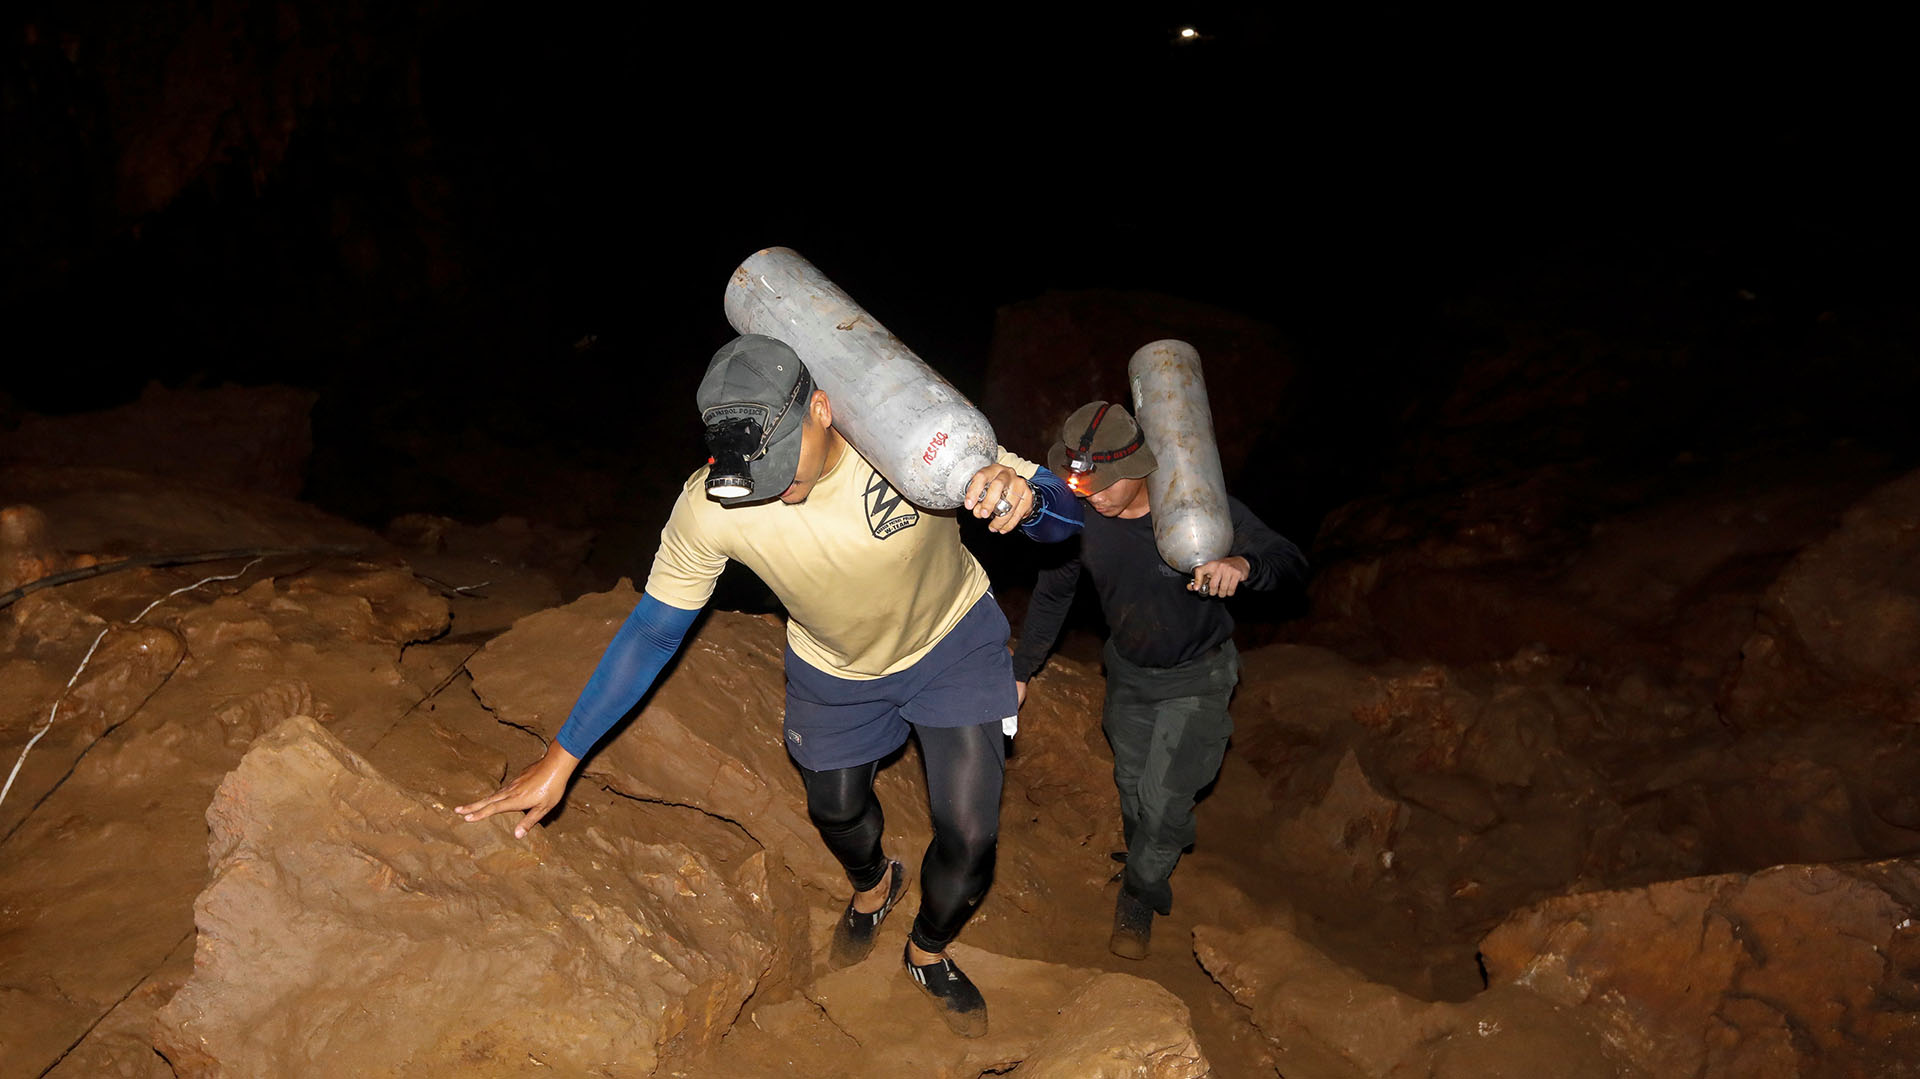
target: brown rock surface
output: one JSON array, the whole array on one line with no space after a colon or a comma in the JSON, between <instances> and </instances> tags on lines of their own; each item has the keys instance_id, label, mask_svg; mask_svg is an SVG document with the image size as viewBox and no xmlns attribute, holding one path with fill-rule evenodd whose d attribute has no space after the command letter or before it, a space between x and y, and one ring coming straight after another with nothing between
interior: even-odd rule
<instances>
[{"instance_id":1,"label":"brown rock surface","mask_svg":"<svg viewBox=\"0 0 1920 1079\"><path fill-rule=\"evenodd\" d=\"M46 514L37 507L27 504L0 506L0 594L72 567L77 561L53 548L48 538Z\"/></svg>"},{"instance_id":2,"label":"brown rock surface","mask_svg":"<svg viewBox=\"0 0 1920 1079\"><path fill-rule=\"evenodd\" d=\"M1212 1071L1192 1036L1186 1004L1155 983L1121 974L1106 974L1087 982L1060 1008L1052 1031L1031 1051L1013 1073L1026 1079L1199 1079Z\"/></svg>"},{"instance_id":3,"label":"brown rock surface","mask_svg":"<svg viewBox=\"0 0 1920 1079\"><path fill-rule=\"evenodd\" d=\"M1833 533L1802 549L1766 593L1754 631L1742 648L1743 661L1730 693L1729 712L1736 721L1749 724L1791 720L1843 708L1870 722L1910 725L1920 721L1920 692L1913 674L1920 666L1920 471L1877 488L1846 511Z\"/></svg>"},{"instance_id":4,"label":"brown rock surface","mask_svg":"<svg viewBox=\"0 0 1920 1079\"><path fill-rule=\"evenodd\" d=\"M251 547L350 547L373 554L385 546L374 533L286 497L249 490L222 489L180 478L140 473L125 464L114 467L79 467L48 465L13 465L0 470L0 504L30 502L44 516L43 543L69 560L84 555L105 562L129 556L228 550Z\"/></svg>"},{"instance_id":5,"label":"brown rock surface","mask_svg":"<svg viewBox=\"0 0 1920 1079\"><path fill-rule=\"evenodd\" d=\"M1238 934L1205 925L1195 930L1195 951L1200 963L1252 1012L1254 1022L1275 1046L1280 1071L1287 1075L1413 1079L1460 1079L1488 1075L1613 1079L1644 1075L1624 1054L1603 1043L1593 1018L1517 988L1488 992L1462 1004L1429 1002L1371 981L1279 927L1265 927Z\"/></svg>"},{"instance_id":6,"label":"brown rock surface","mask_svg":"<svg viewBox=\"0 0 1920 1079\"><path fill-rule=\"evenodd\" d=\"M1904 720L1906 487L1891 484L1840 516L1873 483L1837 448L1768 483L1705 483L1695 467L1611 489L1577 463L1343 515L1321 560L1337 588L1294 644L1244 645L1234 742L1147 958L1134 964L1105 952L1120 832L1099 715L1103 684L1085 646L1066 647L1036 680L1009 763L996 881L957 952L986 988L996 1027L980 1044L952 1040L898 965L912 892L866 965L830 974L821 953L848 886L805 818L801 786L779 744L781 628L776 618L712 611L640 712L593 757L556 815L527 842L490 844L502 823L450 824L424 814L491 790L553 734L636 595L628 585L557 607L581 534L417 517L377 537L288 500L103 469L14 468L0 474L0 501L37 508L31 545L58 558L187 548L354 543L375 554L131 570L36 591L0 613L0 748L15 754L59 699L61 719L29 756L1 812L0 1057L33 1073L152 1075L151 1014L187 979L195 896L238 919L205 877L206 802L251 746L290 715L311 715L363 762L335 778L394 811L369 817L353 796L305 794L286 811L365 856L309 843L313 866L360 884L277 895L259 907L371 940L389 925L344 927L339 909L415 903L395 925L528 900L548 871L594 883L590 922L547 900L557 918L503 920L499 948L464 957L460 924L356 950L395 966L374 990L424 977L403 955L506 962L656 912L654 891L704 866L718 898L761 879L772 909L761 932L678 955L674 977L773 941L752 995L733 982L687 1013L683 1042L657 1054L659 1076L897 1075L903 1058L936 1075L1134 1067L1187 1067L1189 1041L1218 1076L1484 1076L1656 1072L1602 1039L1632 991L1658 1000L1656 971L1703 985L1747 968L1701 1026L1664 1034L1730 1075L1811 1061L1842 1074L1903 1074L1874 1054L1883 1042L1904 1049L1917 1009L1905 928L1875 938L1871 888L1848 885L1829 910L1813 877L1710 902L1702 924L1737 918L1751 955L1655 928L1548 942L1616 980L1626 995L1582 1003L1507 981L1485 990L1474 953L1513 910L1664 888L1674 877L1915 850L1920 743ZM879 773L888 850L915 868L928 833L925 790L911 745ZM470 888L435 910L376 881L380 864ZM578 1016L581 994L550 980L527 1011ZM419 996L420 1030L459 1023L462 1004ZM240 1014L250 997L194 989L179 1003ZM414 1061L415 1074L472 1074L477 1065L460 1055ZM1186 1015L1159 1010L1150 991L1101 971L1147 979L1179 997ZM1798 1027L1823 1023L1843 1040L1809 1058ZM209 971L275 956L226 944ZM1827 960L1873 995L1804 974ZM89 644L106 627L93 667L63 690ZM359 1038L370 1050L410 1034L394 1024ZM508 1043L474 1040L475 1060Z\"/></svg>"},{"instance_id":7,"label":"brown rock surface","mask_svg":"<svg viewBox=\"0 0 1920 1079\"><path fill-rule=\"evenodd\" d=\"M1361 499L1329 513L1316 544L1312 634L1354 655L1375 653L1458 664L1503 660L1530 646L1588 657L1612 678L1634 670L1661 686L1685 686L1710 699L1738 660L1757 602L1799 549L1829 534L1835 517L1872 489L1883 466L1869 455L1839 447L1719 470L1698 462L1676 462L1662 474L1617 478L1588 462L1539 466L1417 495Z\"/></svg>"},{"instance_id":8,"label":"brown rock surface","mask_svg":"<svg viewBox=\"0 0 1920 1079\"><path fill-rule=\"evenodd\" d=\"M607 738L583 766L587 774L607 777L618 790L632 797L696 807L738 824L780 857L804 880L824 888L838 888L846 879L808 819L798 775L785 752L779 726L784 707L783 653L785 629L774 619L715 611L690 639L664 679L630 723ZM476 694L502 721L531 728L549 739L557 733L607 644L638 602L639 595L624 580L614 591L587 595L567 606L529 615L470 660Z\"/></svg>"},{"instance_id":9,"label":"brown rock surface","mask_svg":"<svg viewBox=\"0 0 1920 1079\"><path fill-rule=\"evenodd\" d=\"M199 939L194 975L156 1018L157 1041L177 1070L186 1075L414 1075L451 1069L467 1075L522 1074L532 1060L565 1072L645 1076L664 1058L689 1055L716 1044L771 966L779 946L764 859L750 857L730 876L698 852L677 843L646 844L587 832L576 842L514 842L504 819L489 827L466 827L440 805L396 787L311 719L297 716L262 736L220 787L209 810L213 883L195 904ZM529 998L564 993L564 1009L528 1009Z\"/></svg>"},{"instance_id":10,"label":"brown rock surface","mask_svg":"<svg viewBox=\"0 0 1920 1079\"><path fill-rule=\"evenodd\" d=\"M9 972L0 995L0 1056L35 1074L64 1060L99 1060L113 1052L110 1032L146 1031L137 1014L178 983L163 974L169 957L192 943L192 903L206 883L206 861L176 857L182 845L204 849L206 801L256 732L298 710L325 713L343 734L372 746L439 678L404 660L405 642L445 626L445 603L379 567L342 563L305 585L296 582L315 560L286 561L128 571L34 593L0 612L0 664L18 676L0 681L0 746L20 772L0 811L8 825L0 846L8 871L0 876L0 967ZM186 515L172 523L177 532L216 531L232 518ZM29 752L26 741L51 714L56 722ZM95 501L91 527L117 527ZM268 527L297 528L300 513Z\"/></svg>"},{"instance_id":11,"label":"brown rock surface","mask_svg":"<svg viewBox=\"0 0 1920 1079\"><path fill-rule=\"evenodd\" d=\"M153 1020L156 1013L180 988L192 972L194 944L191 934L183 938L162 963L109 1010L91 1030L46 1072L47 1079L176 1079L176 1070L154 1049Z\"/></svg>"},{"instance_id":12,"label":"brown rock surface","mask_svg":"<svg viewBox=\"0 0 1920 1079\"><path fill-rule=\"evenodd\" d=\"M700 1062L691 1074L744 1079L800 1074L872 1079L903 1075L958 1079L1005 1073L1087 1077L1137 1076L1141 1079L1186 1079L1211 1073L1197 1046L1187 1007L1172 993L1138 977L1004 955L962 943L949 951L988 1000L989 1031L977 1040L954 1037L915 988L900 962L899 939L853 967L819 974L800 999L758 1008L714 1055Z\"/></svg>"},{"instance_id":13,"label":"brown rock surface","mask_svg":"<svg viewBox=\"0 0 1920 1079\"><path fill-rule=\"evenodd\" d=\"M1793 1075L1872 1076L1911 1075L1920 1055L1920 929L1913 916L1920 903L1920 863L1907 859L1848 865L1782 865L1755 874L1703 877L1553 899L1515 913L1482 944L1489 978L1496 985L1519 986L1597 1017L1610 1043L1651 1074L1714 1077Z\"/></svg>"},{"instance_id":14,"label":"brown rock surface","mask_svg":"<svg viewBox=\"0 0 1920 1079\"><path fill-rule=\"evenodd\" d=\"M185 655L185 644L176 633L152 624L105 624L71 607L53 595L29 595L11 608L12 620L0 616L0 645L17 657L0 664L0 714L32 717L26 725L0 727L0 753L19 764L0 809L0 837L10 834L95 742L131 717L174 673ZM21 758L30 741L33 752Z\"/></svg>"}]
</instances>

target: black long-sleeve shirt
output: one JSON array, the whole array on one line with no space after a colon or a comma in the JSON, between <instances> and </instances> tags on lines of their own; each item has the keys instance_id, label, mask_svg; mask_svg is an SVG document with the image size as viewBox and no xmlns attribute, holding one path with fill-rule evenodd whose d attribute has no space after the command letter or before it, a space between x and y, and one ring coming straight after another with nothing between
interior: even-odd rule
<instances>
[{"instance_id":1,"label":"black long-sleeve shirt","mask_svg":"<svg viewBox=\"0 0 1920 1079\"><path fill-rule=\"evenodd\" d=\"M1026 682L1043 666L1068 613L1083 566L1093 579L1110 633L1110 641L1121 657L1142 667L1174 668L1213 649L1232 635L1234 623L1223 602L1186 589L1192 574L1181 574L1163 561L1154 543L1152 513L1134 519L1110 518L1093 512L1085 513L1078 555L1059 566L1040 572L1012 663L1016 679ZM1286 582L1304 583L1308 564L1297 546L1259 520L1244 504L1229 495L1227 500L1234 537L1228 554L1246 558L1251 570L1242 586L1268 591Z\"/></svg>"}]
</instances>

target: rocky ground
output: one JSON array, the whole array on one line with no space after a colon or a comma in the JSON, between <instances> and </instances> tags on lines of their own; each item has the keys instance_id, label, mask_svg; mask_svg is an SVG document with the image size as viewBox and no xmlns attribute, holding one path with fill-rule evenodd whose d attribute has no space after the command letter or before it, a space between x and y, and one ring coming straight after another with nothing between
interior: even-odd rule
<instances>
[{"instance_id":1,"label":"rocky ground","mask_svg":"<svg viewBox=\"0 0 1920 1079\"><path fill-rule=\"evenodd\" d=\"M1119 824L1098 717L1103 685L1087 639L1071 639L1035 682L1010 762L996 884L955 953L988 994L993 1028L977 1042L951 1037L899 967L905 920L890 923L868 962L831 972L823 950L847 886L806 822L800 783L779 745L781 625L775 615L713 610L643 709L587 763L558 815L520 842L503 819L467 825L449 812L536 756L636 596L630 580L581 590L582 537L512 518L481 526L415 514L372 532L284 496L302 444L240 432L243 461L132 471L105 453L74 466L12 448L0 492L0 763L17 770L0 805L0 1054L7 1075L1202 1076L1896 1076L1920 1074L1920 811L1913 671L1920 660L1920 473L1847 441L1760 457L1705 452L1634 480L1579 462L1540 465L1428 495L1357 500L1328 515L1314 545L1319 571L1305 619L1248 630L1235 740L1146 961L1106 952ZM924 784L911 746L881 772L890 850L914 865L928 837ZM154 443L170 425L81 419L82 432L35 426L34 444Z\"/></svg>"},{"instance_id":2,"label":"rocky ground","mask_svg":"<svg viewBox=\"0 0 1920 1079\"><path fill-rule=\"evenodd\" d=\"M1189 40L1147 8L944 17L931 35L893 21L601 6L499 19L463 5L214 2L27 6L0 61L6 357L0 409L0 1077L565 1076L1727 1077L1920 1076L1920 435L1920 341L1902 37L1843 11L1663 13L1660 22L1422 10L1216 4ZM764 589L732 572L667 680L585 767L557 816L526 838L449 813L537 755L624 612L695 450L698 363L729 334L712 303L740 256L794 243L972 397L1015 451L1037 458L1069 409L1126 394L1125 357L1167 336L1200 349L1229 488L1313 556L1311 595L1235 598L1244 666L1234 740L1145 961L1106 951L1119 825L1099 725L1096 629L1083 618L1034 685L1009 765L998 880L956 951L992 1001L987 1038L951 1038L897 964L902 918L866 964L831 972L822 953L847 889L814 838L778 738L780 626ZM892 851L914 866L928 835L924 787L911 746L880 775ZM1034 560L997 539L974 545L1016 627Z\"/></svg>"}]
</instances>

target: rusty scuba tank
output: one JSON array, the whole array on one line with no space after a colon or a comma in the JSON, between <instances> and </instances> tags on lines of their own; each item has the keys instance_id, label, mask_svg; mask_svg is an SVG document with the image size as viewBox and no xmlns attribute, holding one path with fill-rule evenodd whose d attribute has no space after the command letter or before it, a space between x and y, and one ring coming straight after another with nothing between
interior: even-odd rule
<instances>
[{"instance_id":1,"label":"rusty scuba tank","mask_svg":"<svg viewBox=\"0 0 1920 1079\"><path fill-rule=\"evenodd\" d=\"M1233 536L1222 471L1197 349L1185 342L1169 339L1149 343L1135 352L1127 365L1135 418L1160 467L1146 477L1156 546L1164 561L1185 574L1203 563L1227 556Z\"/></svg>"},{"instance_id":2,"label":"rusty scuba tank","mask_svg":"<svg viewBox=\"0 0 1920 1079\"><path fill-rule=\"evenodd\" d=\"M724 310L736 332L761 334L781 340L794 349L832 403L834 427L908 500L927 509L951 509L963 504L967 484L976 472L998 460L997 440L987 419L958 391L808 261L790 249L773 246L751 255L734 272L725 291Z\"/></svg>"}]
</instances>

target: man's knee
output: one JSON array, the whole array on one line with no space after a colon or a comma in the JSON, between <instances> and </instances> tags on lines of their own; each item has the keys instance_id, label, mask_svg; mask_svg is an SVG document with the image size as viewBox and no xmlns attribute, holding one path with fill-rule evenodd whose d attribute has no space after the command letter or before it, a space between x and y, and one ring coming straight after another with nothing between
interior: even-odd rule
<instances>
[{"instance_id":1,"label":"man's knee","mask_svg":"<svg viewBox=\"0 0 1920 1079\"><path fill-rule=\"evenodd\" d=\"M949 852L957 863L975 865L992 860L997 849L998 824L994 821L990 826L936 825L935 842Z\"/></svg>"},{"instance_id":2,"label":"man's knee","mask_svg":"<svg viewBox=\"0 0 1920 1079\"><path fill-rule=\"evenodd\" d=\"M807 810L810 818L816 827L824 831L845 829L857 826L868 814L874 796L870 788L843 789L836 790L808 789Z\"/></svg>"}]
</instances>

